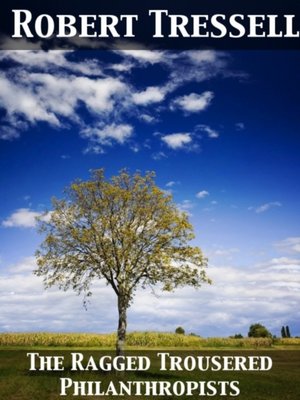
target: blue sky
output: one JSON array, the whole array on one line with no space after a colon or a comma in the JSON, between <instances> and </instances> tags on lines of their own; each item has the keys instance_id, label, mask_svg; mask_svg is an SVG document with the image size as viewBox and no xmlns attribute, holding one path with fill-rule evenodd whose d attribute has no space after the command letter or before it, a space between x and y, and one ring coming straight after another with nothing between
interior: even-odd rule
<instances>
[{"instance_id":1,"label":"blue sky","mask_svg":"<svg viewBox=\"0 0 300 400\"><path fill-rule=\"evenodd\" d=\"M182 289L171 294L139 292L129 314L129 330L174 330L178 325L204 336L225 336L240 332L246 335L250 323L261 322L278 336L282 325L289 325L293 335L300 335L299 293L300 249L299 121L300 53L296 51L234 51L230 52L198 51L90 51L47 52L30 50L0 52L0 182L2 190L0 214L0 295L4 310L0 317L0 331L34 331L38 330L111 332L116 329L115 295L100 282L95 283L94 295L87 312L82 307L81 299L71 293L62 293L55 289L45 292L40 279L31 275L35 265L34 253L42 239L36 232L34 217L51 207L51 196L61 197L63 188L76 178L88 178L90 169L104 167L108 177L124 168L156 171L158 185L172 193L178 206L189 213L196 232L195 244L201 247L209 259L208 273L214 283L197 291Z\"/></svg>"}]
</instances>

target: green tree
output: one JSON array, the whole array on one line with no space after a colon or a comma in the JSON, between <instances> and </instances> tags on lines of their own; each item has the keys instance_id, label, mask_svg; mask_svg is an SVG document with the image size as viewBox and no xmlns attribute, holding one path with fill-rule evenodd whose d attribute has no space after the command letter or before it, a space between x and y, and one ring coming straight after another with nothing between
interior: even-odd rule
<instances>
[{"instance_id":1,"label":"green tree","mask_svg":"<svg viewBox=\"0 0 300 400\"><path fill-rule=\"evenodd\" d=\"M36 275L43 276L46 288L56 285L63 290L72 289L84 295L84 302L92 294L90 289L92 281L96 279L104 279L111 286L117 297L118 315L117 341L116 346L117 355L123 354L127 327L127 311L132 301L137 288L160 283L162 290L169 291L185 285L200 287L202 283L210 282L205 272L206 260L198 247L189 244L194 237L193 228L186 214L177 209L170 195L157 187L154 181L154 173L148 173L144 176L137 172L131 176L126 170L106 181L103 170L94 170L90 180L84 181L78 180L66 188L64 199L53 199L53 210L48 221L39 220L40 230L46 237L36 253L38 267L35 271Z\"/></svg>"},{"instance_id":2,"label":"green tree","mask_svg":"<svg viewBox=\"0 0 300 400\"><path fill-rule=\"evenodd\" d=\"M282 338L286 338L287 336L286 330L284 326L282 326L281 330L281 334Z\"/></svg>"},{"instance_id":3,"label":"green tree","mask_svg":"<svg viewBox=\"0 0 300 400\"><path fill-rule=\"evenodd\" d=\"M291 337L289 326L286 326L285 330L286 332L286 337L289 338Z\"/></svg>"},{"instance_id":4,"label":"green tree","mask_svg":"<svg viewBox=\"0 0 300 400\"><path fill-rule=\"evenodd\" d=\"M236 334L233 336L233 338L238 339L242 339L243 337L244 336L240 333Z\"/></svg>"},{"instance_id":5,"label":"green tree","mask_svg":"<svg viewBox=\"0 0 300 400\"><path fill-rule=\"evenodd\" d=\"M262 337L272 337L272 335L268 330L266 327L259 323L255 323L250 326L248 334L248 337L255 337L253 338Z\"/></svg>"},{"instance_id":6,"label":"green tree","mask_svg":"<svg viewBox=\"0 0 300 400\"><path fill-rule=\"evenodd\" d=\"M175 331L176 334L180 334L184 335L185 333L185 331L183 327L180 326L176 328Z\"/></svg>"}]
</instances>

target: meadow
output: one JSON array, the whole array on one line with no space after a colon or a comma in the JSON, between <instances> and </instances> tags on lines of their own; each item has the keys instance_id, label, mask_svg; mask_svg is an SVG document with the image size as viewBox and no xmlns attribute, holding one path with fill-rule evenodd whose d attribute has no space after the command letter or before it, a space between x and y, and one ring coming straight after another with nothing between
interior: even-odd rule
<instances>
[{"instance_id":1,"label":"meadow","mask_svg":"<svg viewBox=\"0 0 300 400\"><path fill-rule=\"evenodd\" d=\"M235 349L279 348L300 348L300 338L286 338L282 339L262 338L205 338L193 335L185 335L172 333L156 332L131 332L127 334L127 348L143 348L147 349L168 348L203 349L201 348L216 349L222 348ZM41 347L84 348L114 349L116 341L116 334L107 334L77 333L0 333L0 347L28 347L37 346Z\"/></svg>"},{"instance_id":2,"label":"meadow","mask_svg":"<svg viewBox=\"0 0 300 400\"><path fill-rule=\"evenodd\" d=\"M171 333L147 332L130 332L127 337L127 355L145 355L151 359L151 368L146 371L127 371L122 380L126 382L147 381L169 382L173 385L180 381L185 384L191 381L214 382L227 381L225 382L239 381L240 394L234 398L241 400L300 400L300 339L294 338L284 339L256 338L203 338L192 335L183 335ZM96 359L101 355L113 355L116 338L115 334L41 333L1 333L0 338L0 398L7 400L56 400L60 398L72 399L115 399L120 397L111 394L91 396L74 396L72 388L68 390L66 396L60 396L61 387L59 378L68 378L74 381L101 381L102 388L107 388L112 381L117 387L120 377L115 372L95 371L71 371L71 353L80 351L87 358L92 355ZM158 362L157 354L158 350L183 357L191 355L217 356L268 356L272 358L273 368L267 371L162 371ZM64 356L64 371L30 371L28 352L37 352L41 355ZM230 392L222 396L219 389L217 395L200 395L196 392L190 396L179 396L183 399L205 398L220 399L231 399ZM125 395L121 397L125 400L133 398L141 399L152 397ZM151 396L157 399L161 398L174 399L179 397L173 394L169 396Z\"/></svg>"},{"instance_id":3,"label":"meadow","mask_svg":"<svg viewBox=\"0 0 300 400\"><path fill-rule=\"evenodd\" d=\"M209 370L204 372L194 371L161 371L155 351L135 351L127 354L147 355L151 360L151 369L147 371L126 372L121 380L125 382L149 381L154 382L169 382L173 385L180 381L186 384L190 382L238 382L240 393L236 398L240 400L300 400L300 350L289 351L275 350L211 350L205 349L196 351L187 350L183 351L169 350L170 354L184 356L201 354L207 356L222 355L237 356L271 356L273 363L272 369L268 371L213 371ZM115 372L93 371L71 371L70 353L76 349L67 351L58 349L46 350L38 350L33 346L29 351L38 351L40 355L49 355L53 354L64 357L64 371L29 371L29 361L27 351L1 349L0 354L0 398L7 400L53 400L61 398L95 399L96 400L121 398L111 394L98 396L75 396L73 387L67 390L66 396L61 397L61 377L81 382L101 382L101 389L106 390L112 381L117 388L120 378ZM220 396L220 388L217 395L213 396L200 395L197 391L191 396L179 396L183 399L209 398L216 399L231 399L230 392L225 395ZM81 350L87 360L91 355L96 359L102 355L114 354L110 351ZM128 400L132 398L143 399L155 398L159 400L162 396L134 396L125 394L122 398ZM179 398L173 394L162 398L172 399Z\"/></svg>"}]
</instances>

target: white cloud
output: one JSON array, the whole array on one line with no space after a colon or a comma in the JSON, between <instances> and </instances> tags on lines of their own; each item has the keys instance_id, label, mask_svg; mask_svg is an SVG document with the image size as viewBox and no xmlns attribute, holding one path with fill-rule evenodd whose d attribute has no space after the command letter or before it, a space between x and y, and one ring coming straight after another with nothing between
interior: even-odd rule
<instances>
[{"instance_id":1,"label":"white cloud","mask_svg":"<svg viewBox=\"0 0 300 400\"><path fill-rule=\"evenodd\" d=\"M161 113L166 112L167 108L159 105L165 101L167 95L171 98L176 90L191 82L201 82L215 77L226 69L226 57L222 52L206 51L187 51L177 52L144 50L137 44L135 49L113 51L113 61L107 63L86 53L82 53L82 58L74 57L74 52L70 50L42 51L29 50L25 51L1 51L0 56L0 63L10 64L0 73L0 106L5 112L1 122L0 138L13 140L31 127L41 122L47 123L54 128L69 129L75 127L74 131L86 132L87 127L95 132L105 126L114 124L119 126L127 124L128 117L147 123L154 124L161 120ZM201 94L192 93L176 98L173 102L173 106L187 112L197 112L205 109L211 102L214 93L208 91ZM171 148L182 148L195 149L199 146L192 140L192 133L181 133L176 136L165 135L163 141ZM150 87L134 81L132 72L137 69L146 71L154 67L160 68L162 73L157 75L157 81ZM95 152L104 152L103 146L110 146L114 143L119 143L118 139L108 140L101 146L91 140L95 135L84 135L89 141L87 148ZM87 113L80 113L82 107Z\"/></svg>"},{"instance_id":2,"label":"white cloud","mask_svg":"<svg viewBox=\"0 0 300 400\"><path fill-rule=\"evenodd\" d=\"M179 203L177 205L178 209L183 212L187 214L190 218L191 217L193 216L191 212L191 211L194 207L195 206L193 202L187 199L186 199Z\"/></svg>"},{"instance_id":3,"label":"white cloud","mask_svg":"<svg viewBox=\"0 0 300 400\"><path fill-rule=\"evenodd\" d=\"M12 266L10 266L9 271L10 274L30 274L36 267L35 259L32 255L31 257L27 257L22 260L16 264L15 264Z\"/></svg>"},{"instance_id":4,"label":"white cloud","mask_svg":"<svg viewBox=\"0 0 300 400\"><path fill-rule=\"evenodd\" d=\"M180 203L178 205L179 208L183 210L189 210L193 208L194 206L194 205L190 200L186 199L184 200Z\"/></svg>"},{"instance_id":5,"label":"white cloud","mask_svg":"<svg viewBox=\"0 0 300 400\"><path fill-rule=\"evenodd\" d=\"M164 152L160 151L152 154L152 158L157 161L161 160L165 158L167 158L167 156Z\"/></svg>"},{"instance_id":6,"label":"white cloud","mask_svg":"<svg viewBox=\"0 0 300 400\"><path fill-rule=\"evenodd\" d=\"M103 146L107 145L111 146L115 141L120 144L124 144L132 135L133 131L133 127L128 124L120 124L118 125L114 123L112 124L97 128L98 127L86 128L82 130L82 136L88 138L94 142L99 144Z\"/></svg>"},{"instance_id":7,"label":"white cloud","mask_svg":"<svg viewBox=\"0 0 300 400\"><path fill-rule=\"evenodd\" d=\"M90 332L112 331L111 327L115 324L117 316L115 306L115 298L112 291L102 282L95 282L94 289L94 294L97 301L93 308L91 305L87 313L83 308L81 299L71 291L65 293L55 288L45 291L43 288L42 279L33 275L33 271L36 267L35 257L29 257L14 265L6 269L2 269L0 273L0 298L1 304L6 307L0 315L0 323L1 331L57 331L61 332L66 331L92 331ZM107 312L98 314L99 312L103 307Z\"/></svg>"},{"instance_id":8,"label":"white cloud","mask_svg":"<svg viewBox=\"0 0 300 400\"><path fill-rule=\"evenodd\" d=\"M11 126L10 126L5 123L3 123L0 130L0 139L7 140L12 140L20 137L20 130L17 129L17 126ZM26 126L27 128L27 124L25 124ZM15 124L17 125L17 123ZM23 126L24 128L24 125Z\"/></svg>"},{"instance_id":9,"label":"white cloud","mask_svg":"<svg viewBox=\"0 0 300 400\"><path fill-rule=\"evenodd\" d=\"M210 193L206 190L201 190L203 191L199 191L196 195L197 198L202 199L208 196L209 194Z\"/></svg>"},{"instance_id":10,"label":"white cloud","mask_svg":"<svg viewBox=\"0 0 300 400\"><path fill-rule=\"evenodd\" d=\"M200 51L196 50L191 50L186 52L186 53L193 63L200 65L206 63L215 63L221 55L220 52L216 52L211 50L204 50Z\"/></svg>"},{"instance_id":11,"label":"white cloud","mask_svg":"<svg viewBox=\"0 0 300 400\"><path fill-rule=\"evenodd\" d=\"M18 49L24 49L21 51L26 51L39 50L43 47L41 41L33 42L27 39L21 38L17 40L5 35L1 35L0 39L1 49L1 54L0 56L10 52L13 53L14 50L20 54L20 50L19 52Z\"/></svg>"},{"instance_id":12,"label":"white cloud","mask_svg":"<svg viewBox=\"0 0 300 400\"><path fill-rule=\"evenodd\" d=\"M192 143L192 138L190 133L174 133L172 134L166 135L161 137L161 140L169 147L174 150L182 149L188 147L186 146Z\"/></svg>"},{"instance_id":13,"label":"white cloud","mask_svg":"<svg viewBox=\"0 0 300 400\"><path fill-rule=\"evenodd\" d=\"M18 51L11 50L9 51L2 51L0 54L0 60L12 60L16 63L25 67L29 70L33 70L37 68L47 72L56 67L66 69L70 71L87 75L95 75L97 76L102 75L102 70L99 64L96 60L86 60L83 62L78 61L76 63L68 60L67 56L72 54L73 52L68 50L64 51L59 50L44 52L46 51L24 51L26 50Z\"/></svg>"},{"instance_id":14,"label":"white cloud","mask_svg":"<svg viewBox=\"0 0 300 400\"><path fill-rule=\"evenodd\" d=\"M167 182L165 186L169 188L173 187L181 183L178 181L170 181L168 182Z\"/></svg>"},{"instance_id":15,"label":"white cloud","mask_svg":"<svg viewBox=\"0 0 300 400\"><path fill-rule=\"evenodd\" d=\"M6 109L9 116L19 115L27 118L29 122L34 123L37 121L45 121L53 125L58 126L59 122L57 118L53 112L42 105L34 94L29 86L25 84L25 82L17 84L11 82L5 77L0 75L0 106Z\"/></svg>"},{"instance_id":16,"label":"white cloud","mask_svg":"<svg viewBox=\"0 0 300 400\"><path fill-rule=\"evenodd\" d=\"M206 133L209 138L218 138L219 136L219 132L207 125L201 124L200 124L196 126L195 130L199 130Z\"/></svg>"},{"instance_id":17,"label":"white cloud","mask_svg":"<svg viewBox=\"0 0 300 400\"><path fill-rule=\"evenodd\" d=\"M235 124L235 127L237 131L241 131L245 129L245 124L243 122L239 122Z\"/></svg>"},{"instance_id":18,"label":"white cloud","mask_svg":"<svg viewBox=\"0 0 300 400\"><path fill-rule=\"evenodd\" d=\"M221 264L209 266L207 273L213 280L213 286L204 286L198 291L187 287L171 293L162 293L157 286L156 293L160 296L153 296L150 290L138 290L133 303L129 310L128 330L151 330L172 331L181 324L188 332L194 332L204 336L225 336L240 332L246 334L251 323L262 322L274 333L278 335L282 325L289 325L293 335L299 335L300 331L299 321L300 315L299 309L300 291L299 277L300 269L300 259L276 258L261 264L244 268ZM83 311L81 299L71 291L61 292L56 288L44 291L41 279L31 273L36 267L34 258L30 257L9 268L0 268L0 298L2 309L0 323L2 330L13 331L70 331L113 332L117 321L116 300L111 288L106 286L103 281L95 281L91 303L87 311Z\"/></svg>"},{"instance_id":19,"label":"white cloud","mask_svg":"<svg viewBox=\"0 0 300 400\"><path fill-rule=\"evenodd\" d=\"M298 271L299 269L300 261L298 258L282 257L275 257L268 261L263 263L261 263L257 266L260 268L269 267L275 270L284 270L288 269L290 271Z\"/></svg>"},{"instance_id":20,"label":"white cloud","mask_svg":"<svg viewBox=\"0 0 300 400\"><path fill-rule=\"evenodd\" d=\"M213 257L220 257L228 259L231 259L233 255L239 253L240 250L237 248L226 248L220 247L208 252L208 258L210 259Z\"/></svg>"},{"instance_id":21,"label":"white cloud","mask_svg":"<svg viewBox=\"0 0 300 400\"><path fill-rule=\"evenodd\" d=\"M83 103L91 112L104 115L104 116L112 112L116 101L123 97L127 91L126 85L117 79L113 78L97 79L91 79L87 77L65 76L55 76L45 73L30 73L22 72L16 78L17 82L13 83L6 77L0 75L0 105L7 110L8 118L13 125L16 119L24 118L30 123L35 123L41 121L47 122L56 127L61 126L61 117L68 118L74 122L81 124L76 111L80 103Z\"/></svg>"},{"instance_id":22,"label":"white cloud","mask_svg":"<svg viewBox=\"0 0 300 400\"><path fill-rule=\"evenodd\" d=\"M202 82L217 76L221 72L223 76L226 71L226 66L228 61L225 53L218 51L185 51L183 52L179 52L166 55L165 59L167 64L172 66L171 79L174 85L181 85L184 83L193 82Z\"/></svg>"},{"instance_id":23,"label":"white cloud","mask_svg":"<svg viewBox=\"0 0 300 400\"><path fill-rule=\"evenodd\" d=\"M152 124L158 121L157 120L153 115L146 114L144 113L139 115L139 119L147 123Z\"/></svg>"},{"instance_id":24,"label":"white cloud","mask_svg":"<svg viewBox=\"0 0 300 400\"><path fill-rule=\"evenodd\" d=\"M88 77L66 76L56 77L49 74L31 74L32 84L38 84L42 86L37 92L45 107L59 114L70 117L74 114L79 101L83 102L90 110L96 113L101 113L112 112L116 99L125 96L128 87L118 79L114 78L104 78L92 79ZM61 101L57 102L60 97Z\"/></svg>"},{"instance_id":25,"label":"white cloud","mask_svg":"<svg viewBox=\"0 0 300 400\"><path fill-rule=\"evenodd\" d=\"M165 90L159 87L155 87L151 86L153 87L149 87L144 90L140 92L135 93L132 95L134 103L140 105L148 105L154 103L158 103L164 100L165 96Z\"/></svg>"},{"instance_id":26,"label":"white cloud","mask_svg":"<svg viewBox=\"0 0 300 400\"><path fill-rule=\"evenodd\" d=\"M136 60L142 63L156 64L164 61L165 53L164 51L146 50L138 49L136 50L119 50L118 53L123 55L127 57L131 57Z\"/></svg>"},{"instance_id":27,"label":"white cloud","mask_svg":"<svg viewBox=\"0 0 300 400\"><path fill-rule=\"evenodd\" d=\"M300 253L300 237L289 237L275 244L276 247L281 251L289 253Z\"/></svg>"},{"instance_id":28,"label":"white cloud","mask_svg":"<svg viewBox=\"0 0 300 400\"><path fill-rule=\"evenodd\" d=\"M272 208L276 207L280 207L283 205L280 202L276 201L275 202L271 202L265 203L259 206L255 207L250 207L247 209L252 210L254 210L257 214L262 213L267 211Z\"/></svg>"},{"instance_id":29,"label":"white cloud","mask_svg":"<svg viewBox=\"0 0 300 400\"><path fill-rule=\"evenodd\" d=\"M179 97L172 101L171 108L175 109L178 108L190 113L203 111L204 110L210 105L214 96L213 92L209 91L206 91L201 94L193 93Z\"/></svg>"},{"instance_id":30,"label":"white cloud","mask_svg":"<svg viewBox=\"0 0 300 400\"><path fill-rule=\"evenodd\" d=\"M27 208L20 208L15 211L7 218L2 222L2 226L8 228L14 227L31 228L36 226L38 217L46 221L50 218L50 213L46 214L48 215L43 216L43 213L31 210Z\"/></svg>"}]
</instances>

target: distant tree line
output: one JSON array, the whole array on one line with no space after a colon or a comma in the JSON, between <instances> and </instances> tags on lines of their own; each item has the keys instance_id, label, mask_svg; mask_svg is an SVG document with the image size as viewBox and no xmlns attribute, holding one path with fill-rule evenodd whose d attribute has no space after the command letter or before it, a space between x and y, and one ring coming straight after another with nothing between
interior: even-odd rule
<instances>
[{"instance_id":1,"label":"distant tree line","mask_svg":"<svg viewBox=\"0 0 300 400\"><path fill-rule=\"evenodd\" d=\"M276 336L271 334L271 332L263 325L259 323L255 323L250 326L248 334L248 337L256 337L254 338L261 337L271 337L275 338ZM291 334L290 331L289 326L282 326L281 331L281 337L284 338L291 338ZM243 334L239 333L232 336L231 337L236 339L243 338Z\"/></svg>"},{"instance_id":2,"label":"distant tree line","mask_svg":"<svg viewBox=\"0 0 300 400\"><path fill-rule=\"evenodd\" d=\"M249 326L248 337L258 338L262 337L263 338L276 338L276 336L271 333L265 326L259 323L256 323ZM289 326L282 326L281 331L281 337L284 338L291 338L291 336ZM185 329L180 326L175 329L175 333L178 334L185 334ZM237 333L229 338L241 339L244 337L241 333ZM191 332L190 336L199 336Z\"/></svg>"}]
</instances>

